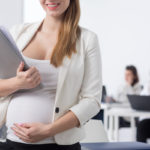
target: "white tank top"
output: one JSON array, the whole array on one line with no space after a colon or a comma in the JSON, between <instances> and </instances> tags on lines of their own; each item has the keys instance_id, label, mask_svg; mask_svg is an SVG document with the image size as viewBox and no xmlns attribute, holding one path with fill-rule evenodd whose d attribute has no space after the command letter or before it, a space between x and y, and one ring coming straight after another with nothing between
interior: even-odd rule
<instances>
[{"instance_id":1,"label":"white tank top","mask_svg":"<svg viewBox=\"0 0 150 150\"><path fill-rule=\"evenodd\" d=\"M54 106L55 97L58 78L58 70L60 69L53 67L55 66L51 65L49 60L39 60L30 58L22 54L22 55L26 61L30 66L34 66L38 69L41 76L41 79L42 87L37 87L33 89L31 89L27 91L19 92L19 91L14 93L8 108L6 120L7 132L7 139L9 139L16 142L25 143L25 142L20 139L15 135L13 130L9 127L13 127L13 123L24 123L28 122L30 123L35 122L39 122L47 124L52 122L52 114ZM55 143L53 136L48 138L43 140L39 142L33 143L36 144L40 144Z\"/></svg>"}]
</instances>

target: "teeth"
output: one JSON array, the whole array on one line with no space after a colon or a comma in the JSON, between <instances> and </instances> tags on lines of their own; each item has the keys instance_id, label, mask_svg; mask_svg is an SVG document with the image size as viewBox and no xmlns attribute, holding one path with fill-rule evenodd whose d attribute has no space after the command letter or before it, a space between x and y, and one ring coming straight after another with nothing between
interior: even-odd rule
<instances>
[{"instance_id":1,"label":"teeth","mask_svg":"<svg viewBox=\"0 0 150 150\"><path fill-rule=\"evenodd\" d=\"M58 4L54 5L47 5L50 7L56 7L57 5Z\"/></svg>"}]
</instances>

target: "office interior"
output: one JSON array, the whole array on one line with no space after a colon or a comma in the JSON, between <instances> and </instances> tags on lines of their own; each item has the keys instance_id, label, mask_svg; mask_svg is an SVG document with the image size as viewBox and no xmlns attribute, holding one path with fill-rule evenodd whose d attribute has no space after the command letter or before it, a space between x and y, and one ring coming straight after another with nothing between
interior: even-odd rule
<instances>
[{"instance_id":1,"label":"office interior","mask_svg":"<svg viewBox=\"0 0 150 150\"><path fill-rule=\"evenodd\" d=\"M86 138L81 142L85 143L94 142L134 142L138 141L137 136L138 127L140 122L146 119L150 119L150 93L148 86L150 87L150 61L149 57L150 53L150 0L80 0L81 6L81 14L80 25L91 30L97 34L99 39L102 62L103 91L101 103L101 111L89 121L85 127L86 129ZM6 0L4 1L0 1L0 24L10 29L13 25L25 22L32 22L41 20L45 14L40 5L38 0L16 0L10 1ZM130 78L128 73L134 73L129 69L128 68L136 67L139 79L138 83L141 89L136 93L126 90L124 86L128 83L127 78ZM131 104L129 95L134 95L136 100L136 96L140 96L141 100L145 98L147 99L143 101L143 109L134 108ZM150 144L150 135L147 134L146 141L139 141ZM119 93L122 88L123 98L119 100ZM150 121L147 121L147 125L145 122L145 126L150 126ZM145 127L145 130L150 130L150 128ZM149 109L145 109L145 105L149 107ZM146 133L143 132L139 134L141 135ZM0 133L3 132L1 128ZM123 121L123 125L121 125Z\"/></svg>"}]
</instances>

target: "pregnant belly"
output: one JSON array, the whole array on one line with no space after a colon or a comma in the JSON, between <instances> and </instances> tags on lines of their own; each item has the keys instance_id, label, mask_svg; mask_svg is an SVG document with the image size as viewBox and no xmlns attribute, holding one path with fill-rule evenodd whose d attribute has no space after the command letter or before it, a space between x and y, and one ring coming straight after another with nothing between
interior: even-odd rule
<instances>
[{"instance_id":1,"label":"pregnant belly","mask_svg":"<svg viewBox=\"0 0 150 150\"><path fill-rule=\"evenodd\" d=\"M34 92L30 93L30 92L17 93L14 95L13 96L9 105L6 118L7 134L7 138L13 141L24 143L26 143L20 139L15 135L13 130L10 128L12 127L14 123L28 123L37 122L46 123L50 123L52 122L53 114L53 110L55 98L55 92L51 93L47 91L46 92L42 91L43 92ZM40 144L53 143L55 142L53 137L50 137L36 143L34 144Z\"/></svg>"},{"instance_id":2,"label":"pregnant belly","mask_svg":"<svg viewBox=\"0 0 150 150\"><path fill-rule=\"evenodd\" d=\"M9 105L7 113L6 122L7 127L9 127L13 125L13 123L37 122L46 123L51 123L52 121L53 110L55 98L55 93L51 94L47 93L37 94L39 93L19 93L15 95L14 95Z\"/></svg>"}]
</instances>

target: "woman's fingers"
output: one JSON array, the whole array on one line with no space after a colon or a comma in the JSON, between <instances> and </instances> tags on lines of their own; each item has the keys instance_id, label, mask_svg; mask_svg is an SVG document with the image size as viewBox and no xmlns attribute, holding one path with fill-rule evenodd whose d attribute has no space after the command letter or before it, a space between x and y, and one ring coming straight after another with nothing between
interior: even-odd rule
<instances>
[{"instance_id":1,"label":"woman's fingers","mask_svg":"<svg viewBox=\"0 0 150 150\"><path fill-rule=\"evenodd\" d=\"M34 88L40 83L41 79L41 77L39 71L35 68L37 67L31 66L30 69L29 69L26 71L17 73L17 78L19 82L20 89L29 89Z\"/></svg>"},{"instance_id":2,"label":"woman's fingers","mask_svg":"<svg viewBox=\"0 0 150 150\"><path fill-rule=\"evenodd\" d=\"M17 67L17 72L19 72L23 71L24 66L24 62L21 62L19 65L18 69Z\"/></svg>"},{"instance_id":3,"label":"woman's fingers","mask_svg":"<svg viewBox=\"0 0 150 150\"><path fill-rule=\"evenodd\" d=\"M34 72L31 77L30 79L32 80L36 87L37 83L38 83L42 80L41 79L39 72Z\"/></svg>"},{"instance_id":4,"label":"woman's fingers","mask_svg":"<svg viewBox=\"0 0 150 150\"><path fill-rule=\"evenodd\" d=\"M30 139L26 137L18 132L14 131L14 134L20 138L25 139L23 140L28 140Z\"/></svg>"},{"instance_id":5,"label":"woman's fingers","mask_svg":"<svg viewBox=\"0 0 150 150\"><path fill-rule=\"evenodd\" d=\"M35 71L37 72L34 72L31 76L32 80L33 80L38 77L40 76L39 72Z\"/></svg>"},{"instance_id":6,"label":"woman's fingers","mask_svg":"<svg viewBox=\"0 0 150 150\"><path fill-rule=\"evenodd\" d=\"M29 78L33 73L37 72L37 71L36 67L33 66L29 68L26 72L26 73Z\"/></svg>"},{"instance_id":7,"label":"woman's fingers","mask_svg":"<svg viewBox=\"0 0 150 150\"><path fill-rule=\"evenodd\" d=\"M37 86L41 81L41 78L39 77L37 77L34 82Z\"/></svg>"},{"instance_id":8,"label":"woman's fingers","mask_svg":"<svg viewBox=\"0 0 150 150\"><path fill-rule=\"evenodd\" d=\"M27 129L23 127L22 127L19 125L15 123L14 122L14 126L20 130L25 133L27 132Z\"/></svg>"},{"instance_id":9,"label":"woman's fingers","mask_svg":"<svg viewBox=\"0 0 150 150\"><path fill-rule=\"evenodd\" d=\"M19 135L26 138L29 138L25 133L20 130L19 130L16 128L12 127L13 131Z\"/></svg>"},{"instance_id":10,"label":"woman's fingers","mask_svg":"<svg viewBox=\"0 0 150 150\"><path fill-rule=\"evenodd\" d=\"M31 137L28 135L27 134L27 129L23 128L18 125L14 125L17 127L11 127L15 132L27 138Z\"/></svg>"},{"instance_id":11,"label":"woman's fingers","mask_svg":"<svg viewBox=\"0 0 150 150\"><path fill-rule=\"evenodd\" d=\"M34 142L31 138L31 137L27 135L27 130L29 129L26 129L23 127L18 126L20 125L14 124L16 127L12 127L13 130L15 135L19 137L19 138L25 142L31 143Z\"/></svg>"},{"instance_id":12,"label":"woman's fingers","mask_svg":"<svg viewBox=\"0 0 150 150\"><path fill-rule=\"evenodd\" d=\"M31 142L31 140L26 137L23 136L18 133L14 132L15 135L25 142Z\"/></svg>"}]
</instances>

